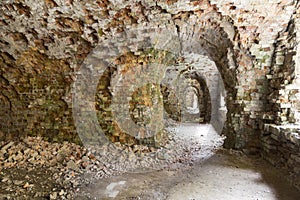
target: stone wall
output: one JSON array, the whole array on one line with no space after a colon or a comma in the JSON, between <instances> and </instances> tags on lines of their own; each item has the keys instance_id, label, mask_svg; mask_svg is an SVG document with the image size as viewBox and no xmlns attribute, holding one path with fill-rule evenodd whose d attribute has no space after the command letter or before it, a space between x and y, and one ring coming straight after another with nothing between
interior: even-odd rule
<instances>
[{"instance_id":1,"label":"stone wall","mask_svg":"<svg viewBox=\"0 0 300 200\"><path fill-rule=\"evenodd\" d=\"M289 21L287 28L280 32L277 37L274 52L272 59L272 68L266 76L268 80L268 89L266 93L267 104L265 113L261 125L263 129L261 136L261 155L272 164L275 166L287 168L296 180L296 185L300 188L299 176L300 178L300 153L300 137L299 116L297 116L299 109L299 94L300 90L299 77L299 47L298 43L300 36L298 32L300 25L299 21L300 17L299 6L299 1L297 7L297 8Z\"/></svg>"},{"instance_id":2,"label":"stone wall","mask_svg":"<svg viewBox=\"0 0 300 200\"><path fill-rule=\"evenodd\" d=\"M293 109L299 100L295 95L298 93L300 88L296 80L297 76L296 68L297 56L297 39L296 26L299 26L299 21L297 25L297 16L300 15L295 13L290 20L286 29L279 33L275 47L274 53L272 59L272 68L266 76L268 80L268 90L266 94L269 103L266 111L270 111L266 114L265 119L270 121L278 125L286 124L295 122L295 118L294 114Z\"/></svg>"},{"instance_id":3,"label":"stone wall","mask_svg":"<svg viewBox=\"0 0 300 200\"><path fill-rule=\"evenodd\" d=\"M128 68L122 68L137 58L137 63L147 63L138 56L154 48L154 42L139 51L137 43L145 41L156 33L165 31L173 37L172 42L178 41L179 46L168 49L174 54L175 63L168 65L174 68L181 65L192 66L193 58L204 57L214 63L224 85L224 91L219 91L220 82L213 81L216 86L212 86L218 94L218 98L212 98L211 103L219 105L222 92L227 109L226 120L222 133L227 136L225 148L247 149L251 152L257 152L261 147L260 137L264 132L264 123L281 123L285 121L293 122L292 113L281 107L286 104L277 104L286 88L282 88L282 84L289 84L293 78L294 54L288 52L296 46L282 47L286 43L291 44L293 40L288 36L292 36L290 19L297 9L296 1L289 0L281 1L236 1L232 0L190 1L185 0L169 1L136 0L132 1L99 0L95 1L87 0L81 1L45 0L41 1L27 0L5 0L0 3L1 7L0 12L0 105L0 133L1 140L22 137L26 135L40 135L51 140L70 140L80 143L77 133L73 116L73 84L81 77L78 73L88 56L97 46L107 44L106 49L97 52L102 55L114 48L118 50L119 55L134 55L134 58L125 60L120 68L117 57L112 59L116 67L111 66L101 80L99 85L100 96L91 98L84 107L98 113L98 122L112 141L138 142L127 133L123 133L111 118L109 98L114 95L109 82L115 77L127 77L136 68L128 65ZM129 42L120 40L115 45L110 42L117 34L128 33ZM205 71L210 71L206 67L195 64L200 68L193 71L200 77ZM215 119L224 114L213 111L211 117ZM133 102L136 106L132 107L132 113L134 117L137 104ZM286 64L282 68L282 57ZM128 30L140 30L133 33ZM290 90L289 94L297 94ZM90 66L86 65L87 71Z\"/></svg>"},{"instance_id":4,"label":"stone wall","mask_svg":"<svg viewBox=\"0 0 300 200\"><path fill-rule=\"evenodd\" d=\"M261 137L262 151L262 156L274 166L283 168L287 169L292 177L296 177L295 180L295 185L300 189L300 179L299 181L300 173L300 126L298 125L281 126L272 124L265 124L264 129L264 133Z\"/></svg>"},{"instance_id":5,"label":"stone wall","mask_svg":"<svg viewBox=\"0 0 300 200\"><path fill-rule=\"evenodd\" d=\"M10 139L17 138L28 135L39 135L43 136L47 139L56 141L65 139L79 142L78 138L74 133L75 130L71 114L72 110L68 105L69 100L67 94L70 90L70 86L72 82L69 65L63 60L52 59L41 53L32 49L22 53L22 55L16 60L7 53L1 51L1 57L0 61L1 69L1 103L0 118L1 121L0 128L3 133L0 139Z\"/></svg>"},{"instance_id":6,"label":"stone wall","mask_svg":"<svg viewBox=\"0 0 300 200\"><path fill-rule=\"evenodd\" d=\"M194 31L190 28L197 20L204 31L199 36L205 39L193 37L191 43L200 39L204 50L208 50L211 57L219 62L227 61L227 48L231 48L228 40L224 39L225 33L219 25L219 21L223 19L207 1L202 3L185 1L179 2L167 2L137 1L129 3L114 1L69 1L47 0L38 2L27 0L25 1L2 1L1 6L1 91L1 101L4 105L1 110L1 139L10 139L27 135L40 135L50 140L69 140L79 142L72 116L72 85L77 78L76 74L84 60L93 48L126 29L133 27L139 27L143 29L155 29L159 27L173 31L182 41L192 39L188 37ZM217 56L213 54L217 46L218 40L223 44ZM105 130L110 128L105 122ZM226 62L221 65L227 66ZM215 14L217 18L213 19Z\"/></svg>"},{"instance_id":7,"label":"stone wall","mask_svg":"<svg viewBox=\"0 0 300 200\"><path fill-rule=\"evenodd\" d=\"M264 122L263 116L266 116L266 111L269 103L265 96L268 89L268 81L266 76L272 69L272 59L274 51L274 45L279 32L283 30L288 26L288 22L295 9L295 1L238 1L226 0L224 1L211 1L211 3L216 5L221 13L229 17L233 22L236 34L238 45L235 45L235 52L241 52L236 56L237 68L237 87L236 104L241 106L241 110L232 114L233 122L233 126L237 133L232 138L235 142L235 148L246 148L251 151L257 151L257 146L259 146L259 134L263 128L261 126ZM231 30L226 27L225 30ZM230 143L228 146L232 146Z\"/></svg>"}]
</instances>

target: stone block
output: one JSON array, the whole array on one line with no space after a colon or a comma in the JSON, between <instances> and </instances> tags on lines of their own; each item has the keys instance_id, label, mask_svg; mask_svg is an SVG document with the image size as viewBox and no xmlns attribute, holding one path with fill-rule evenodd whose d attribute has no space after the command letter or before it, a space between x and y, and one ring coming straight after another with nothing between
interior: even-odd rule
<instances>
[{"instance_id":1,"label":"stone block","mask_svg":"<svg viewBox=\"0 0 300 200\"><path fill-rule=\"evenodd\" d=\"M291 132L293 133L290 133L288 137L289 141L290 141L294 144L300 146L300 137L299 133L295 132Z\"/></svg>"},{"instance_id":2,"label":"stone block","mask_svg":"<svg viewBox=\"0 0 300 200\"><path fill-rule=\"evenodd\" d=\"M292 104L290 103L281 103L280 106L280 108L291 108L292 106Z\"/></svg>"},{"instance_id":3,"label":"stone block","mask_svg":"<svg viewBox=\"0 0 300 200\"><path fill-rule=\"evenodd\" d=\"M280 132L280 127L275 125L271 125L273 126L270 126L270 132L274 134L277 134L277 136Z\"/></svg>"},{"instance_id":4,"label":"stone block","mask_svg":"<svg viewBox=\"0 0 300 200\"><path fill-rule=\"evenodd\" d=\"M281 56L276 56L275 62L277 63L275 64L282 65L284 62L285 57L283 55Z\"/></svg>"},{"instance_id":5,"label":"stone block","mask_svg":"<svg viewBox=\"0 0 300 200\"><path fill-rule=\"evenodd\" d=\"M275 133L271 134L271 138L279 142L280 140L281 142L281 135L279 134L273 134Z\"/></svg>"}]
</instances>

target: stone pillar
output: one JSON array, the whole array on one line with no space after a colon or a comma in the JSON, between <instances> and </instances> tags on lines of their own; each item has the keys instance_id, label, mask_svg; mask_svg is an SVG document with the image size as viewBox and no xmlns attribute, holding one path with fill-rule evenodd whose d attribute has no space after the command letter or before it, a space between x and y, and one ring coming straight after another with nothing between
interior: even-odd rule
<instances>
[{"instance_id":1,"label":"stone pillar","mask_svg":"<svg viewBox=\"0 0 300 200\"><path fill-rule=\"evenodd\" d=\"M298 88L300 88L300 44L299 46L300 42L300 10L297 10L295 14L294 21L295 26L295 30L294 31L296 35L295 37L296 37L295 41L297 45L296 48L296 55L294 55L293 60L295 60L295 78L292 84L293 85L294 85Z\"/></svg>"},{"instance_id":2,"label":"stone pillar","mask_svg":"<svg viewBox=\"0 0 300 200\"><path fill-rule=\"evenodd\" d=\"M295 26L296 40L296 44L298 44L296 48L295 63L295 78L294 83L296 86L298 91L297 92L295 96L296 98L296 104L294 108L294 113L295 123L300 124L300 10L296 10Z\"/></svg>"},{"instance_id":3,"label":"stone pillar","mask_svg":"<svg viewBox=\"0 0 300 200\"><path fill-rule=\"evenodd\" d=\"M300 10L298 9L295 14L294 20L295 25L295 29L294 31L296 35L295 41L297 45L295 48L296 53L293 57L293 59L295 62L295 77L291 85L286 86L286 89L292 91L289 93L293 94L293 97L290 97L291 103L292 101L292 106L293 118L294 123L299 124L300 124L300 44Z\"/></svg>"}]
</instances>

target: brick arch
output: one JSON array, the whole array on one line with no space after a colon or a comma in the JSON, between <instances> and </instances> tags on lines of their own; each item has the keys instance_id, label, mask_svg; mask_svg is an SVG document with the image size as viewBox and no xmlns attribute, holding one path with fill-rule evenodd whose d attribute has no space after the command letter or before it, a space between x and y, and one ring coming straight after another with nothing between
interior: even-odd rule
<instances>
[{"instance_id":1,"label":"brick arch","mask_svg":"<svg viewBox=\"0 0 300 200\"><path fill-rule=\"evenodd\" d=\"M226 105L228 111L227 113L225 125L222 132L227 138L224 146L230 148L235 147L236 139L236 133L232 121L232 115L235 113L239 113L242 109L241 105L236 105L235 100L237 91L235 87L237 83L235 68L236 68L236 59L233 54L234 50L234 43L229 39L228 35L221 26L222 16L212 8L205 12L197 19L193 21L191 20L183 24L178 24L179 36L182 42L182 48L181 53L186 54L200 54L206 56L215 63L222 78L227 95L225 99ZM243 57L245 55L241 54L237 56Z\"/></svg>"}]
</instances>

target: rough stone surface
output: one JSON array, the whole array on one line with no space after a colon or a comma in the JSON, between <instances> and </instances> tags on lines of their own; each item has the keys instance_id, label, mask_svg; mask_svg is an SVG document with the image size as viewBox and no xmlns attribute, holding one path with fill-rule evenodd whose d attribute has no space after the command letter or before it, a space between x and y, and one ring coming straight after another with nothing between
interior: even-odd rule
<instances>
[{"instance_id":1,"label":"rough stone surface","mask_svg":"<svg viewBox=\"0 0 300 200\"><path fill-rule=\"evenodd\" d=\"M261 140L262 156L272 164L278 167L282 167L286 169L292 174L299 179L300 175L300 153L299 155L300 148L300 125L281 125L265 124L265 132L262 136Z\"/></svg>"},{"instance_id":2,"label":"rough stone surface","mask_svg":"<svg viewBox=\"0 0 300 200\"><path fill-rule=\"evenodd\" d=\"M50 143L39 137L28 137L17 143L11 142L7 143L3 142L0 143L1 150L0 159L0 198L23 199L74 199L74 196L80 194L80 189L86 185L105 178L115 175L147 169L156 170L175 170L181 167L187 167L196 161L206 158L223 144L223 138L219 136L216 132L210 132L210 134L201 136L198 134L198 141L193 137L188 137L185 135L176 135L174 126L170 131L168 142L164 148L152 148L142 145L135 145L132 147L120 143L103 145L103 146L85 148L76 144L67 142L61 143Z\"/></svg>"},{"instance_id":3,"label":"rough stone surface","mask_svg":"<svg viewBox=\"0 0 300 200\"><path fill-rule=\"evenodd\" d=\"M192 2L180 1L135 1L130 3L119 1L42 1L38 3L29 1L2 1L1 6L1 63L1 100L3 104L1 112L1 124L2 138L9 139L22 133L29 135L40 135L54 141L65 139L78 142L72 117L71 85L82 62L95 46L114 37L117 33L133 27L138 27L154 29L160 26L176 33L183 42L196 40L202 45L201 52L195 51L196 46L188 47L182 45L183 53L194 52L208 56L216 65L221 74L227 94L225 100L228 111L224 133L228 136L227 147L243 148L251 146L258 121L264 110L263 96L266 85L266 76L270 71L272 55L278 32L284 30L288 25L290 17L295 9L295 2L291 1L278 2L268 1L261 3L249 3L230 1L196 1ZM272 8L272 13L267 13L265 7ZM193 32L197 33L197 37L188 38ZM193 24L198 24L197 29L193 29Z\"/></svg>"},{"instance_id":4,"label":"rough stone surface","mask_svg":"<svg viewBox=\"0 0 300 200\"><path fill-rule=\"evenodd\" d=\"M78 144L95 138L96 133L79 139L76 129L80 128L88 130L94 128L87 123L81 128L74 119L73 83L84 76L79 73L82 65L85 73L108 64L91 58L104 56L111 64L98 80L97 95L87 98L82 107L87 115L93 112L97 113L97 121L110 141L132 147L145 143L147 147L159 148L166 144L169 135L149 117L162 123L168 118L179 121L184 112L182 99L178 99L186 88L191 87L197 88L198 97L211 96L200 99L212 109L204 109L203 104L199 103L200 112L197 121L221 122L223 115L226 120L222 133L227 137L224 146L228 148L243 149L250 153L262 153L264 157L275 165L286 162L289 168L299 161L298 130L288 131L278 130L273 127L298 123L300 119L299 83L300 69L300 19L300 4L298 0L258 0L248 1L220 0L202 1L170 0L166 1L140 0L129 1L101 0L66 1L58 0L2 0L0 5L0 141L7 141L0 153L3 164L9 167L15 162L21 162L24 157L33 165L41 163L38 147L23 152L21 147L11 154L11 148L19 144L10 141L28 136L41 136L48 141L59 142L67 140ZM112 111L114 91L129 102L124 102L126 116L141 128L132 132L120 127L118 115ZM156 74L147 75L158 79L158 84L149 84L144 87L136 88L129 81L135 81L145 66L151 66ZM160 77L164 72L175 73L177 68L183 76L182 84L177 93L171 84L160 85ZM157 32L168 33L162 41L167 41L166 51L154 49L162 46L162 42L156 46L150 37ZM156 136L146 138L145 126L153 127ZM48 162L61 162L65 159L57 151L55 159ZM83 65L87 58L96 61L97 66ZM208 60L215 64L201 65L195 59ZM150 63L169 65L168 72L164 67L158 68ZM76 162L67 160L68 166L75 169ZM115 51L122 56L107 55L111 50ZM78 94L84 97L90 90L82 90ZM90 85L90 77L85 77L83 84ZM122 40L117 37L124 33L129 40ZM169 156L161 152L158 157L163 160ZM133 95L122 91L123 85L127 91L132 91ZM191 115L185 115L187 121L195 117ZM284 156L271 156L273 151ZM220 86L219 80L224 83L224 91ZM298 173L299 169L294 167L293 172ZM88 166L88 162L83 162L82 166ZM60 194L53 193L52 198L56 197ZM226 104L227 113L222 111ZM100 44L106 48L97 49ZM24 183L28 189L30 183ZM217 70L220 76L214 75ZM161 112L162 106L166 112ZM90 54L93 49L95 54ZM213 71L210 66L215 66Z\"/></svg>"}]
</instances>

